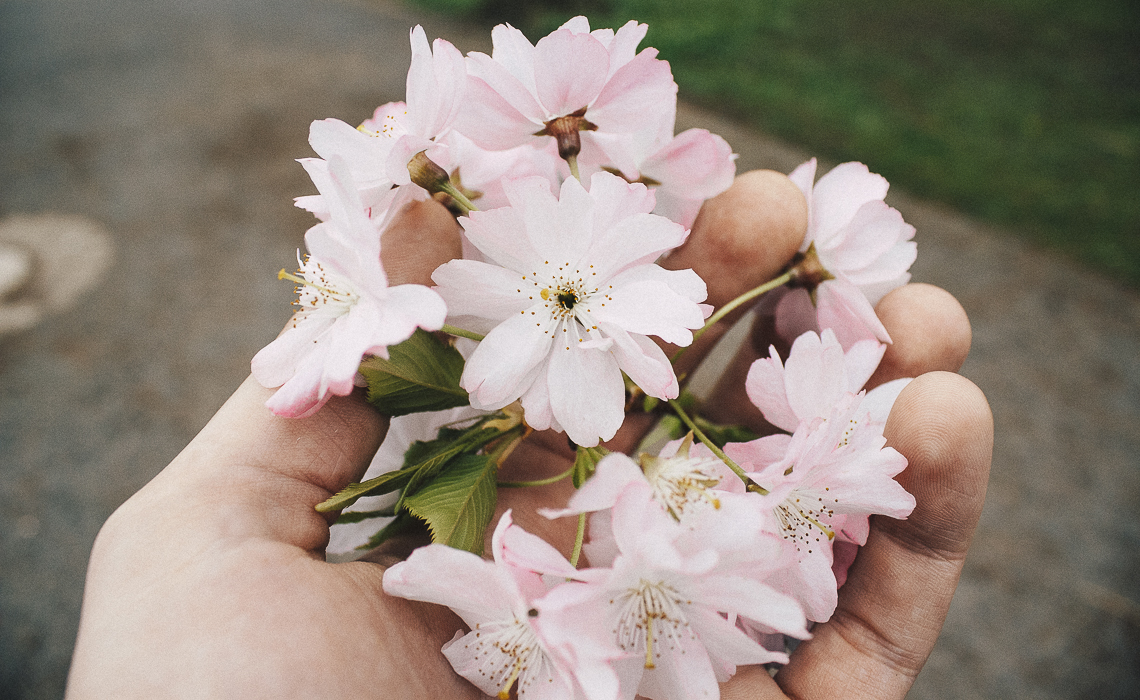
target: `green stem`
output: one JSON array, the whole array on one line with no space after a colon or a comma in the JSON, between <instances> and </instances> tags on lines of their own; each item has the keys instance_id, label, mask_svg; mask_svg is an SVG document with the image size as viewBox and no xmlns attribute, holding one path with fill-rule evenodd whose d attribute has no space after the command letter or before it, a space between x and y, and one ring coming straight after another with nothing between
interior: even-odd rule
<instances>
[{"instance_id":1,"label":"green stem","mask_svg":"<svg viewBox=\"0 0 1140 700\"><path fill-rule=\"evenodd\" d=\"M711 315L702 328L693 333L693 345L710 328L734 310L758 297L791 281L795 275L794 268L772 280L744 293L726 304ZM671 363L675 364L687 348L682 346L671 359Z\"/></svg>"},{"instance_id":2,"label":"green stem","mask_svg":"<svg viewBox=\"0 0 1140 700\"><path fill-rule=\"evenodd\" d=\"M462 192L451 183L448 182L440 186L441 191L448 195L462 208L468 213L479 210Z\"/></svg>"},{"instance_id":3,"label":"green stem","mask_svg":"<svg viewBox=\"0 0 1140 700\"><path fill-rule=\"evenodd\" d=\"M570 559L570 564L576 568L580 557L585 535L586 523L586 513L581 513L578 517L578 523L574 547Z\"/></svg>"},{"instance_id":4,"label":"green stem","mask_svg":"<svg viewBox=\"0 0 1140 700\"><path fill-rule=\"evenodd\" d=\"M744 483L749 490L765 495L769 492L756 484L744 471L740 466L711 441L688 415L677 401L670 399L669 403L671 407L686 425L693 432L695 437L711 451L733 471Z\"/></svg>"},{"instance_id":5,"label":"green stem","mask_svg":"<svg viewBox=\"0 0 1140 700\"><path fill-rule=\"evenodd\" d=\"M466 338L477 341L482 341L485 336L474 332L452 326L448 324L444 324L440 330L445 333L455 336Z\"/></svg>"},{"instance_id":6,"label":"green stem","mask_svg":"<svg viewBox=\"0 0 1140 700\"><path fill-rule=\"evenodd\" d=\"M560 481L572 475L574 471L573 465L570 469L557 475L543 479L535 480L531 481L497 482L497 486L501 488L517 488L548 485Z\"/></svg>"},{"instance_id":7,"label":"green stem","mask_svg":"<svg viewBox=\"0 0 1140 700\"><path fill-rule=\"evenodd\" d=\"M571 155L565 158L571 173L574 178L581 181L576 155Z\"/></svg>"}]
</instances>

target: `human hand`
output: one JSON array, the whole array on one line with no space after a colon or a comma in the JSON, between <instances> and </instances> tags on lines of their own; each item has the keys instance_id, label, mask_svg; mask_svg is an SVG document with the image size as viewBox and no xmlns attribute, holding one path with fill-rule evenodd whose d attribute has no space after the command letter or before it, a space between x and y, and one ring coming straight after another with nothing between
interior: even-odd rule
<instances>
[{"instance_id":1,"label":"human hand","mask_svg":"<svg viewBox=\"0 0 1140 700\"><path fill-rule=\"evenodd\" d=\"M346 694L409 697L480 697L479 691L454 675L438 650L462 624L444 608L388 597L381 592L381 563L328 564L322 560L329 522L312 507L363 473L387 423L356 396L332 400L311 419L274 418L262 405L270 393L248 379L197 438L159 476L120 508L102 529L93 552L69 691L71 697L190 695L306 697ZM875 519L870 540L856 561L832 622L818 627L777 680L796 696L828 695L902 697L938 635L984 495L992 429L984 398L968 381L943 373L920 378L901 395L886 430L891 443L911 461L900 479L920 504L908 521ZM719 305L776 274L799 244L802 197L773 174L749 174L707 206L688 243L669 258L667 266L695 268L709 282L710 304ZM969 346L969 329L959 305L943 292L916 284L891 293L878 309L894 340L873 383L932 370L956 370ZM385 262L393 281L419 281L455 252L455 225L430 206L422 206L399 228L385 235ZM544 487L501 491L500 509L513 508L516 521L568 552L574 528L536 516L535 507L563 505L573 487L564 481ZM519 447L504 468L503 479L523 481L561 472L572 457L563 435L537 435ZM779 689L762 669L743 669L723 690L724 698L779 696ZM718 394L717 419L753 422L758 416L742 392L723 388ZM610 448L630 449L648 427L648 417L632 414ZM724 330L712 329L684 359L692 364ZM758 353L749 345L732 368L746 367ZM396 557L405 543L395 543L372 558Z\"/></svg>"}]
</instances>

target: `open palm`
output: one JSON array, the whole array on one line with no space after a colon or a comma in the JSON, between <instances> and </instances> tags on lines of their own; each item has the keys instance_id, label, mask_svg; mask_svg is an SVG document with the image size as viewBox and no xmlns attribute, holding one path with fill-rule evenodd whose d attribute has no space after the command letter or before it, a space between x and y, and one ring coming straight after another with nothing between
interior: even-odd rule
<instances>
[{"instance_id":1,"label":"open palm","mask_svg":"<svg viewBox=\"0 0 1140 700\"><path fill-rule=\"evenodd\" d=\"M312 507L361 476L387 430L387 420L356 396L334 399L310 419L275 418L263 405L272 392L248 379L188 447L155 479L120 507L100 532L91 558L80 629L68 690L69 697L482 697L479 691L453 673L438 649L463 625L448 609L386 596L380 587L384 567L417 543L397 541L363 561L336 565L323 561L329 521ZM910 284L886 296L876 309L894 340L871 384L923 374L900 395L886 428L888 443L910 460L900 480L919 502L908 521L874 518L868 544L859 551L831 622L818 626L774 681L763 668L744 668L721 689L723 698L812 697L903 698L938 637L984 500L992 442L992 421L982 392L955 373L969 348L970 330L962 309L945 291ZM730 190L706 204L688 242L665 261L667 267L694 269L709 282L709 303L718 306L777 274L799 246L805 212L802 197L783 176L757 171L741 176ZM424 282L434 267L458 253L456 226L442 210L430 202L415 209L385 237L384 263L393 282ZM548 486L500 491L499 509L513 508L516 522L568 553L574 539L573 523L546 520L534 512L538 506L563 506L574 487L564 480ZM760 426L762 418L743 393L743 374L752 360L767 352L767 339L759 326L705 408L715 420ZM504 466L504 480L536 479L562 472L573 458L564 435L539 434L523 443ZM629 450L650 427L647 415L631 415L609 447ZM732 317L685 354L684 362L693 365L725 330Z\"/></svg>"}]
</instances>

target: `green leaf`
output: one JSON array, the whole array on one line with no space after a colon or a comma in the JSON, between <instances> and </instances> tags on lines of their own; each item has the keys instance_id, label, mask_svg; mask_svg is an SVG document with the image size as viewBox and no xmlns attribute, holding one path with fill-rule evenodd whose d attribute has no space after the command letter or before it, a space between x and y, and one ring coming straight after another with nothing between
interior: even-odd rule
<instances>
[{"instance_id":1,"label":"green leaf","mask_svg":"<svg viewBox=\"0 0 1140 700\"><path fill-rule=\"evenodd\" d=\"M361 483L352 483L333 496L316 506L317 512L329 512L349 507L363 496L380 495L401 489L405 492L393 510L399 511L403 504L403 498L415 492L423 482L436 474L452 459L463 452L476 450L499 435L500 431L482 427L483 420L466 429L441 428L435 440L414 442L405 453L405 460L403 469L385 473Z\"/></svg>"},{"instance_id":2,"label":"green leaf","mask_svg":"<svg viewBox=\"0 0 1140 700\"><path fill-rule=\"evenodd\" d=\"M497 464L491 455L462 455L454 460L449 467L423 486L419 491L405 498L405 505L409 512L427 522L433 541L482 555L484 545L484 535L494 513L497 495L496 482Z\"/></svg>"},{"instance_id":3,"label":"green leaf","mask_svg":"<svg viewBox=\"0 0 1140 700\"><path fill-rule=\"evenodd\" d=\"M315 507L318 512L329 512L345 508L353 504L361 497L388 493L399 489L408 483L416 473L417 468L407 468L385 473L364 482L350 484L339 492Z\"/></svg>"},{"instance_id":4,"label":"green leaf","mask_svg":"<svg viewBox=\"0 0 1140 700\"><path fill-rule=\"evenodd\" d=\"M722 425L711 422L697 415L693 420L701 430L713 443L722 448L728 443L748 442L760 438L758 434L743 426L735 425Z\"/></svg>"},{"instance_id":5,"label":"green leaf","mask_svg":"<svg viewBox=\"0 0 1140 700\"><path fill-rule=\"evenodd\" d=\"M446 427L440 428L435 439L423 441L419 440L413 442L406 451L403 466L406 468L415 466L430 459L434 456L445 451L455 443L463 439L465 435L476 432L481 424L477 424L466 429L457 429Z\"/></svg>"},{"instance_id":6,"label":"green leaf","mask_svg":"<svg viewBox=\"0 0 1140 700\"><path fill-rule=\"evenodd\" d=\"M397 509L404 507L407 498L418 491L423 484L437 474L454 459L465 452L473 452L502 433L497 430L475 426L465 431L457 438L438 438L427 443L415 442L406 455L406 461L409 455L413 455L421 460L413 467L416 471L405 487L400 500L397 504Z\"/></svg>"},{"instance_id":7,"label":"green leaf","mask_svg":"<svg viewBox=\"0 0 1140 700\"><path fill-rule=\"evenodd\" d=\"M577 448L576 459L573 466L572 481L576 489L579 488L594 474L597 464L605 455L609 454L609 450L601 447L589 448L578 446Z\"/></svg>"},{"instance_id":8,"label":"green leaf","mask_svg":"<svg viewBox=\"0 0 1140 700\"><path fill-rule=\"evenodd\" d=\"M419 412L441 410L470 404L468 393L460 387L459 382L465 361L455 348L442 342L428 332L418 329L408 340L388 348L390 358L370 357L361 364L360 369L368 384L368 401L386 415L397 416Z\"/></svg>"},{"instance_id":9,"label":"green leaf","mask_svg":"<svg viewBox=\"0 0 1140 700\"><path fill-rule=\"evenodd\" d=\"M367 550L375 548L392 538L423 527L423 521L411 516L407 511L400 511L394 519L375 534L364 544L357 547L358 550Z\"/></svg>"},{"instance_id":10,"label":"green leaf","mask_svg":"<svg viewBox=\"0 0 1140 700\"><path fill-rule=\"evenodd\" d=\"M369 519L383 517L392 517L396 514L392 508L385 508L385 509L370 511L358 511L342 512L334 524L342 524L357 523Z\"/></svg>"}]
</instances>

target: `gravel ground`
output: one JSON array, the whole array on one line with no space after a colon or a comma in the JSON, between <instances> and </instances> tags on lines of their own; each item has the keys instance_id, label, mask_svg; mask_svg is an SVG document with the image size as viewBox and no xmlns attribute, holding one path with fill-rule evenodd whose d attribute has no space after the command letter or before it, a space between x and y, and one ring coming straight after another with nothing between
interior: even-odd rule
<instances>
[{"instance_id":1,"label":"gravel ground","mask_svg":"<svg viewBox=\"0 0 1140 700\"><path fill-rule=\"evenodd\" d=\"M0 698L60 698L77 626L87 555L98 528L113 509L154 475L184 446L248 372L248 359L277 332L287 313L291 290L274 275L293 255L310 220L290 199L312 189L294 158L308 155L307 123L331 116L357 122L381 102L402 98L409 25L423 21L430 36L445 35L464 49L482 48L488 40L387 2L153 0L2 0L0 12L0 248L21 251L33 262L32 281L0 303ZM915 279L944 286L961 299L974 324L974 348L962 372L985 390L993 405L998 435L987 509L942 637L911 698L1127 698L1140 696L1140 526L1135 516L1140 504L1140 298L1135 292L938 206L893 194L893 202L920 231ZM678 128L698 123L724 135L741 154L740 166L789 170L810 155L685 107Z\"/></svg>"}]
</instances>

